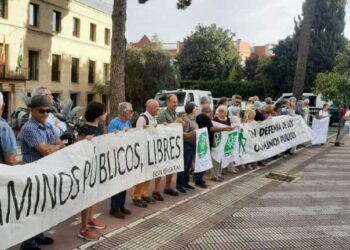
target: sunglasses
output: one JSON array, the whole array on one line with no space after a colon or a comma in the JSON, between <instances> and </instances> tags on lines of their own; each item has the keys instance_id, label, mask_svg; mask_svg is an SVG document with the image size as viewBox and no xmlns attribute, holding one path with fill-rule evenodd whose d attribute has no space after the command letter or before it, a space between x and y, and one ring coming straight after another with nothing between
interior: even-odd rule
<instances>
[{"instance_id":1,"label":"sunglasses","mask_svg":"<svg viewBox=\"0 0 350 250\"><path fill-rule=\"evenodd\" d=\"M50 113L50 110L48 109L40 109L37 111L41 114L48 113L46 114Z\"/></svg>"}]
</instances>

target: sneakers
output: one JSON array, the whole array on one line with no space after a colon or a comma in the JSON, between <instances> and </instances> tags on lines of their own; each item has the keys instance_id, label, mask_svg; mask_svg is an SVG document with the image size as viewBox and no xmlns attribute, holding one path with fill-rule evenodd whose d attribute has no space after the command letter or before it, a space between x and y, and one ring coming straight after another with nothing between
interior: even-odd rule
<instances>
[{"instance_id":1,"label":"sneakers","mask_svg":"<svg viewBox=\"0 0 350 250\"><path fill-rule=\"evenodd\" d=\"M120 211L110 211L110 215L116 218L120 219L124 219L125 217L125 215Z\"/></svg>"},{"instance_id":2,"label":"sneakers","mask_svg":"<svg viewBox=\"0 0 350 250\"><path fill-rule=\"evenodd\" d=\"M146 208L147 207L147 203L143 200L141 199L139 200L133 199L133 202L134 206L142 208Z\"/></svg>"},{"instance_id":3,"label":"sneakers","mask_svg":"<svg viewBox=\"0 0 350 250\"><path fill-rule=\"evenodd\" d=\"M179 196L179 193L176 191L170 188L171 189L164 189L164 193L168 195L175 196Z\"/></svg>"},{"instance_id":4,"label":"sneakers","mask_svg":"<svg viewBox=\"0 0 350 250\"><path fill-rule=\"evenodd\" d=\"M187 184L183 187L187 189L193 190L196 188L190 185L191 184Z\"/></svg>"},{"instance_id":5,"label":"sneakers","mask_svg":"<svg viewBox=\"0 0 350 250\"><path fill-rule=\"evenodd\" d=\"M211 178L212 181L217 182L222 182L223 180L224 179L220 176L221 177L215 177Z\"/></svg>"},{"instance_id":6,"label":"sneakers","mask_svg":"<svg viewBox=\"0 0 350 250\"><path fill-rule=\"evenodd\" d=\"M195 185L202 188L206 189L208 187L204 181L202 182L195 182Z\"/></svg>"},{"instance_id":7,"label":"sneakers","mask_svg":"<svg viewBox=\"0 0 350 250\"><path fill-rule=\"evenodd\" d=\"M156 200L152 197L148 197L150 196L146 197L142 197L142 200L147 204L148 203L152 204L156 203Z\"/></svg>"},{"instance_id":8,"label":"sneakers","mask_svg":"<svg viewBox=\"0 0 350 250\"><path fill-rule=\"evenodd\" d=\"M153 192L152 195L153 198L158 201L164 201L164 199L160 193L158 192Z\"/></svg>"},{"instance_id":9,"label":"sneakers","mask_svg":"<svg viewBox=\"0 0 350 250\"><path fill-rule=\"evenodd\" d=\"M178 187L177 189L180 193L185 194L188 192L182 187Z\"/></svg>"},{"instance_id":10,"label":"sneakers","mask_svg":"<svg viewBox=\"0 0 350 250\"><path fill-rule=\"evenodd\" d=\"M78 237L86 240L93 241L97 241L100 237L100 235L88 229L84 230L81 230L78 235Z\"/></svg>"},{"instance_id":11,"label":"sneakers","mask_svg":"<svg viewBox=\"0 0 350 250\"><path fill-rule=\"evenodd\" d=\"M92 221L88 222L88 225L86 225L90 228L101 229L105 229L106 227L106 225L101 222L97 221L99 220L93 219Z\"/></svg>"}]
</instances>

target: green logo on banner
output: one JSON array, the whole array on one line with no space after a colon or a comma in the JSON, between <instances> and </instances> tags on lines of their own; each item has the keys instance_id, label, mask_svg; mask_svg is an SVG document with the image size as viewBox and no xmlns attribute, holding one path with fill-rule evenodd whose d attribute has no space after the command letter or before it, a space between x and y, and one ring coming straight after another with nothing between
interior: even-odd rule
<instances>
[{"instance_id":1,"label":"green logo on banner","mask_svg":"<svg viewBox=\"0 0 350 250\"><path fill-rule=\"evenodd\" d=\"M207 135L207 133L206 132L202 132L199 136L197 148L197 154L199 159L205 157L208 152Z\"/></svg>"},{"instance_id":2,"label":"green logo on banner","mask_svg":"<svg viewBox=\"0 0 350 250\"><path fill-rule=\"evenodd\" d=\"M220 145L222 137L222 133L215 133L214 136L213 148L216 148Z\"/></svg>"},{"instance_id":3,"label":"green logo on banner","mask_svg":"<svg viewBox=\"0 0 350 250\"><path fill-rule=\"evenodd\" d=\"M232 154L232 153L234 149L234 145L236 141L238 136L238 132L228 133L228 138L225 145L224 150L224 156L226 156L226 157Z\"/></svg>"},{"instance_id":4,"label":"green logo on banner","mask_svg":"<svg viewBox=\"0 0 350 250\"><path fill-rule=\"evenodd\" d=\"M238 137L239 145L239 155L242 156L244 154L246 154L246 150L245 148L246 144L246 140L247 140L244 136L244 130L242 129L240 129Z\"/></svg>"}]
</instances>

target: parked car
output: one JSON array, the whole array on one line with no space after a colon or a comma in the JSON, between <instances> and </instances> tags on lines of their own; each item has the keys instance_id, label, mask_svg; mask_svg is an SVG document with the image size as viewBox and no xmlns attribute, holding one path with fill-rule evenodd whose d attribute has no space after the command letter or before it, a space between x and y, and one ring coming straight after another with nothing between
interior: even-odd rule
<instances>
[{"instance_id":1,"label":"parked car","mask_svg":"<svg viewBox=\"0 0 350 250\"><path fill-rule=\"evenodd\" d=\"M176 89L178 90L163 90L157 93L155 97L155 98L159 103L161 109L167 108L166 107L166 100L167 96L171 94L175 94L177 96L178 100L178 104L176 112L179 114L181 114L185 112L184 108L186 103L189 102L194 102L199 108L200 106L200 99L204 96L206 96L210 98L211 102L211 106L212 110L214 108L212 95L210 91L194 90Z\"/></svg>"}]
</instances>

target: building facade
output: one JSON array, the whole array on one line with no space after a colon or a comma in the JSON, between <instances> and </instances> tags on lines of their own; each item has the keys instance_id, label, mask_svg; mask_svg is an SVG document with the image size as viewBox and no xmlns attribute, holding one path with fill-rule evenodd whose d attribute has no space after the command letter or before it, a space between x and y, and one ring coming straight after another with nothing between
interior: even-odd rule
<instances>
[{"instance_id":1,"label":"building facade","mask_svg":"<svg viewBox=\"0 0 350 250\"><path fill-rule=\"evenodd\" d=\"M16 94L19 90L28 93L38 86L47 86L53 93L55 97L64 100L70 97L76 105L84 107L92 100L102 101L108 105L107 93L95 92L109 81L110 71L110 59L112 27L111 13L82 0L0 0L0 90L4 93L7 109L5 113L9 114L16 108L24 105Z\"/></svg>"}]
</instances>

